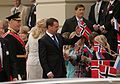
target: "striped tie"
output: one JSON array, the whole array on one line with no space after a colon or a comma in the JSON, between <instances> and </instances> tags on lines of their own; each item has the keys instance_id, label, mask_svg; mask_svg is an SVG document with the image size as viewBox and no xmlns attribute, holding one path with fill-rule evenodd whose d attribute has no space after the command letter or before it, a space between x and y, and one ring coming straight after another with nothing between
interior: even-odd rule
<instances>
[{"instance_id":1,"label":"striped tie","mask_svg":"<svg viewBox=\"0 0 120 84\"><path fill-rule=\"evenodd\" d=\"M57 46L58 48L59 46L59 45L55 37L55 35L52 36L54 40L53 40Z\"/></svg>"}]
</instances>

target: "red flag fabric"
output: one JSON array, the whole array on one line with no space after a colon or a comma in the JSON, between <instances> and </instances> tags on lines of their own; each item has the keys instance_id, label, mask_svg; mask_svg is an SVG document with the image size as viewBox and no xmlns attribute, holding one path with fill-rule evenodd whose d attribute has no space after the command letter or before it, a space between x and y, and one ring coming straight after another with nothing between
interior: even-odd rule
<instances>
[{"instance_id":1,"label":"red flag fabric","mask_svg":"<svg viewBox=\"0 0 120 84\"><path fill-rule=\"evenodd\" d=\"M118 54L120 54L120 35L118 33L117 36L118 45L117 50L118 48ZM118 27L118 32L120 32L120 27Z\"/></svg>"},{"instance_id":2,"label":"red flag fabric","mask_svg":"<svg viewBox=\"0 0 120 84\"><path fill-rule=\"evenodd\" d=\"M100 65L105 65L109 66L110 64L110 60L92 60L91 63L91 77L94 78L100 78L99 69L99 65L102 64Z\"/></svg>"},{"instance_id":3,"label":"red flag fabric","mask_svg":"<svg viewBox=\"0 0 120 84\"><path fill-rule=\"evenodd\" d=\"M112 78L116 77L117 70L113 67L108 66L104 65L99 64L101 65L99 65L100 74L100 78Z\"/></svg>"}]
</instances>

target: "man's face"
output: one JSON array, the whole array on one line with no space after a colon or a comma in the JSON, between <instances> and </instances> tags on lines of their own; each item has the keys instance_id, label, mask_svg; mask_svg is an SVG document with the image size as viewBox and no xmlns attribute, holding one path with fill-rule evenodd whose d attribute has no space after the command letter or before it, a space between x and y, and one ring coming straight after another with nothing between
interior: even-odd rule
<instances>
[{"instance_id":1,"label":"man's face","mask_svg":"<svg viewBox=\"0 0 120 84\"><path fill-rule=\"evenodd\" d=\"M17 7L21 4L21 0L13 0L13 3L15 7Z\"/></svg>"},{"instance_id":2,"label":"man's face","mask_svg":"<svg viewBox=\"0 0 120 84\"><path fill-rule=\"evenodd\" d=\"M78 8L75 12L75 15L79 18L80 18L84 15L85 9L82 7Z\"/></svg>"},{"instance_id":3,"label":"man's face","mask_svg":"<svg viewBox=\"0 0 120 84\"><path fill-rule=\"evenodd\" d=\"M12 19L11 24L13 29L17 32L19 32L21 24L21 21L13 20Z\"/></svg>"},{"instance_id":4,"label":"man's face","mask_svg":"<svg viewBox=\"0 0 120 84\"><path fill-rule=\"evenodd\" d=\"M53 22L53 25L48 27L51 27L49 28L52 34L58 33L57 32L59 28L59 23L57 22Z\"/></svg>"}]
</instances>

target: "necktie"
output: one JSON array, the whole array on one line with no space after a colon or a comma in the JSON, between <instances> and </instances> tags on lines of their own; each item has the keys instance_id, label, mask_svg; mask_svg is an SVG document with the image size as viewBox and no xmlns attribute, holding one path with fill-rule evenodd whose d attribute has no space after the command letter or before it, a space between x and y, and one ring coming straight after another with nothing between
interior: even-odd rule
<instances>
[{"instance_id":1,"label":"necktie","mask_svg":"<svg viewBox=\"0 0 120 84\"><path fill-rule=\"evenodd\" d=\"M59 46L57 39L56 41L55 35L51 36L53 37L53 40L57 46L58 48Z\"/></svg>"},{"instance_id":2,"label":"necktie","mask_svg":"<svg viewBox=\"0 0 120 84\"><path fill-rule=\"evenodd\" d=\"M96 8L95 15L96 23L98 23L98 19L99 13L99 3L96 4Z\"/></svg>"},{"instance_id":3,"label":"necktie","mask_svg":"<svg viewBox=\"0 0 120 84\"><path fill-rule=\"evenodd\" d=\"M107 13L110 9L111 11L111 5L112 7L111 3L109 3L107 9Z\"/></svg>"},{"instance_id":4,"label":"necktie","mask_svg":"<svg viewBox=\"0 0 120 84\"><path fill-rule=\"evenodd\" d=\"M36 5L33 5L31 8L29 17L28 22L29 27L32 27L31 23L32 25L32 13L33 15L36 10Z\"/></svg>"},{"instance_id":5,"label":"necktie","mask_svg":"<svg viewBox=\"0 0 120 84\"><path fill-rule=\"evenodd\" d=\"M16 7L13 12L13 14L17 13L18 11L18 9Z\"/></svg>"}]
</instances>

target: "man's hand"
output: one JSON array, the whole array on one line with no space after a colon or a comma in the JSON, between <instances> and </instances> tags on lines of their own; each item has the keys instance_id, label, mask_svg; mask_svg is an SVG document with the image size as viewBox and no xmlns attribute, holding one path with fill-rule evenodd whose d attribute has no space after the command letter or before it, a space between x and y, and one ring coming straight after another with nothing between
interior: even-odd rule
<instances>
[{"instance_id":1,"label":"man's hand","mask_svg":"<svg viewBox=\"0 0 120 84\"><path fill-rule=\"evenodd\" d=\"M50 72L47 74L48 78L53 78L54 76L55 75L51 72Z\"/></svg>"},{"instance_id":2,"label":"man's hand","mask_svg":"<svg viewBox=\"0 0 120 84\"><path fill-rule=\"evenodd\" d=\"M17 78L13 78L13 81L17 81L18 79Z\"/></svg>"},{"instance_id":3,"label":"man's hand","mask_svg":"<svg viewBox=\"0 0 120 84\"><path fill-rule=\"evenodd\" d=\"M77 35L80 35L80 31L81 31L79 27L80 26L76 26L75 30Z\"/></svg>"},{"instance_id":4,"label":"man's hand","mask_svg":"<svg viewBox=\"0 0 120 84\"><path fill-rule=\"evenodd\" d=\"M102 26L99 27L101 28L99 28L101 32L104 30L105 30L105 28L103 24Z\"/></svg>"},{"instance_id":5,"label":"man's hand","mask_svg":"<svg viewBox=\"0 0 120 84\"><path fill-rule=\"evenodd\" d=\"M99 26L101 27L99 28L102 34L106 34L107 32L105 29L104 24L103 26Z\"/></svg>"},{"instance_id":6,"label":"man's hand","mask_svg":"<svg viewBox=\"0 0 120 84\"><path fill-rule=\"evenodd\" d=\"M98 31L100 26L99 24L94 24L93 27L95 31Z\"/></svg>"},{"instance_id":7,"label":"man's hand","mask_svg":"<svg viewBox=\"0 0 120 84\"><path fill-rule=\"evenodd\" d=\"M114 19L111 19L111 25L114 26Z\"/></svg>"}]
</instances>

